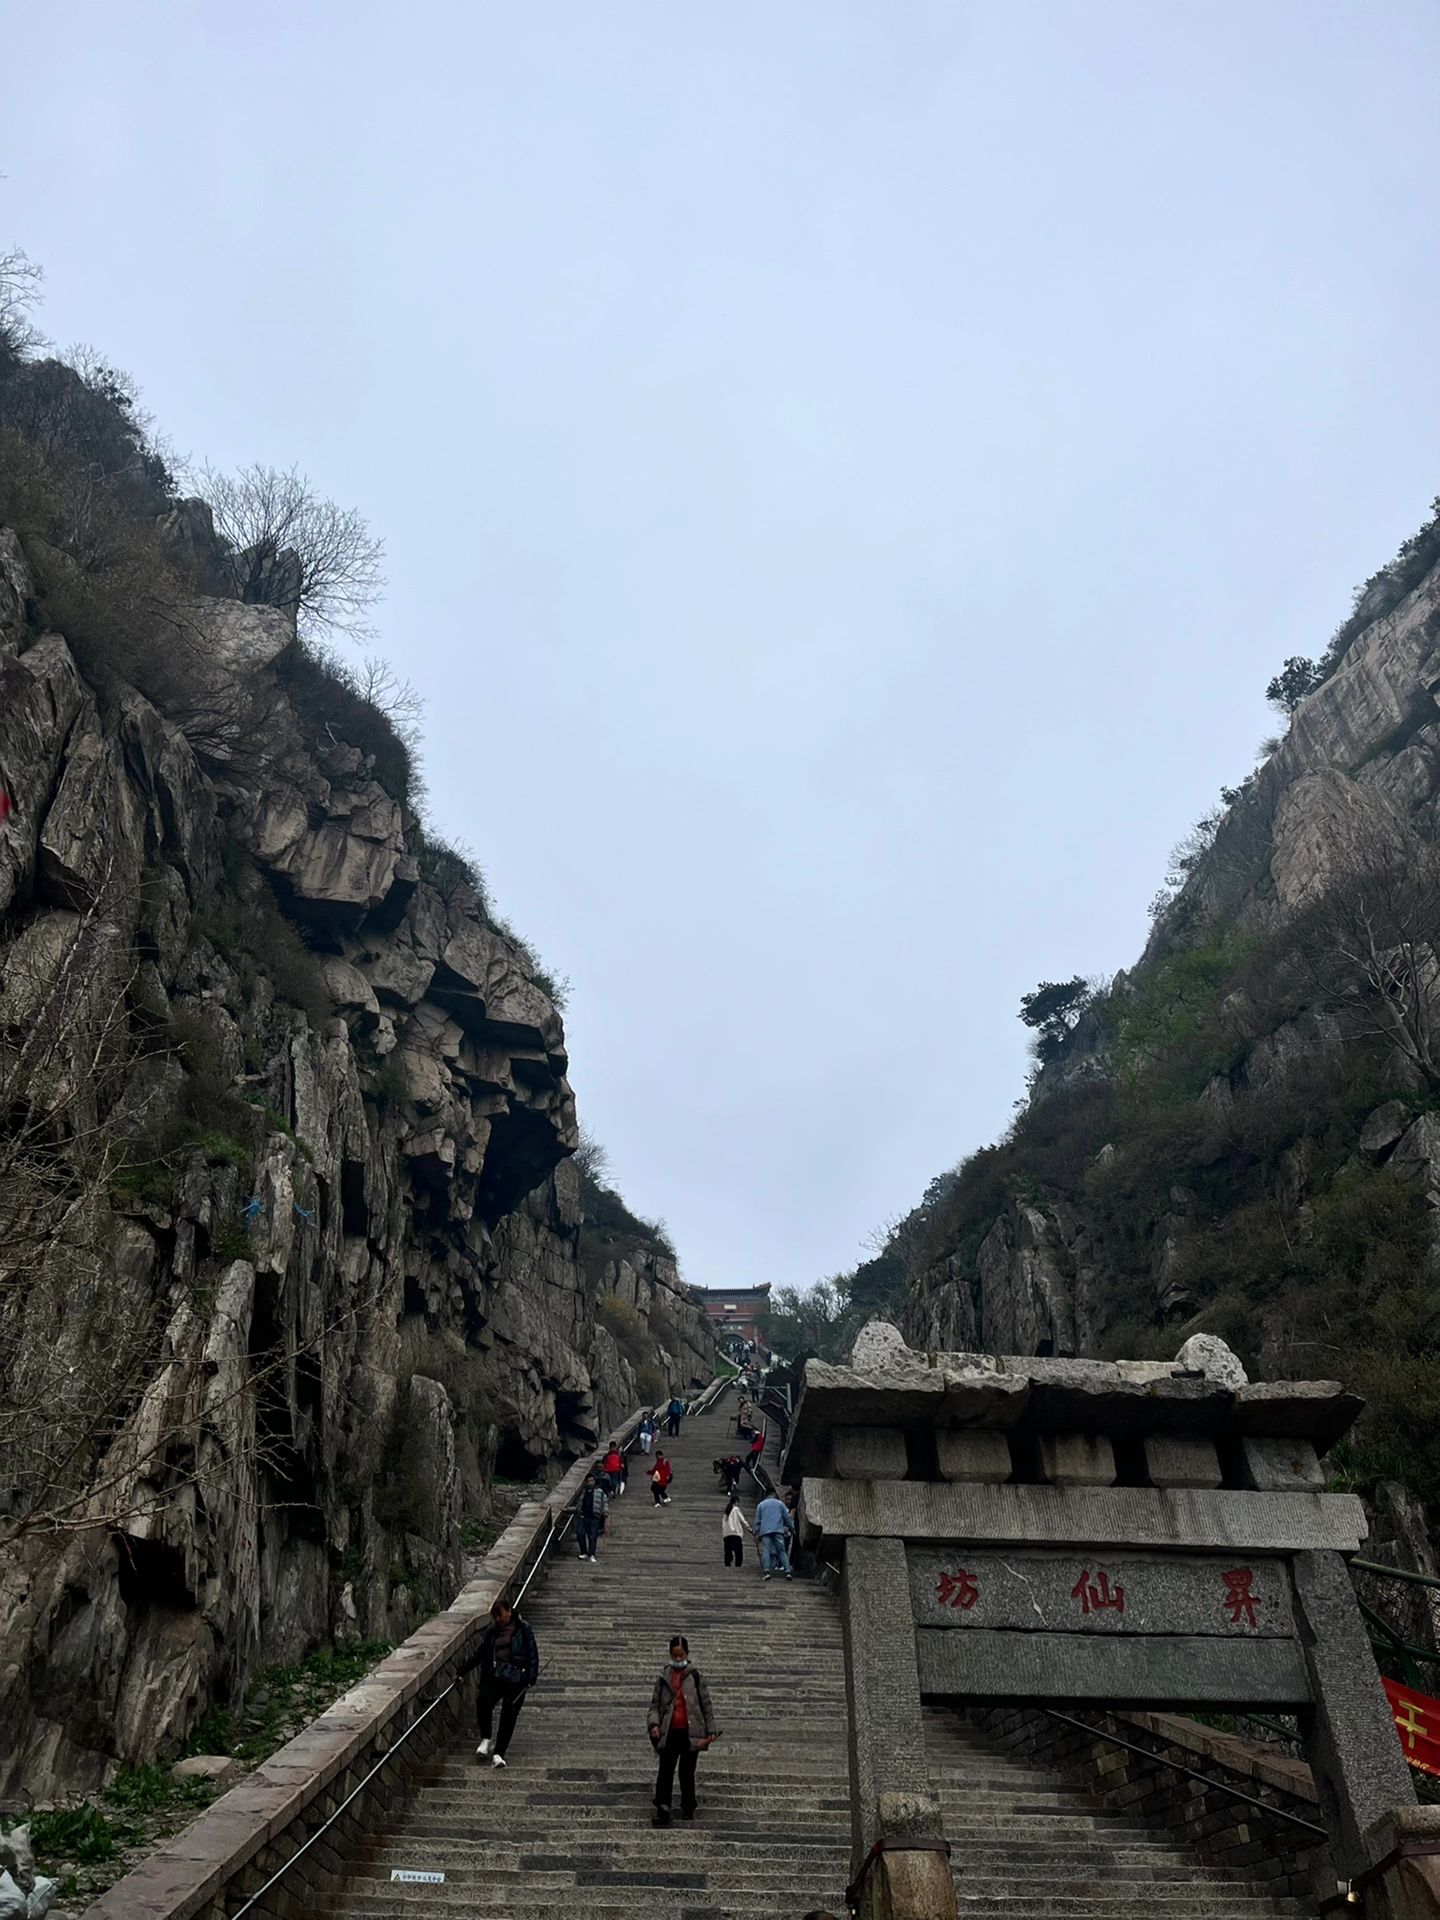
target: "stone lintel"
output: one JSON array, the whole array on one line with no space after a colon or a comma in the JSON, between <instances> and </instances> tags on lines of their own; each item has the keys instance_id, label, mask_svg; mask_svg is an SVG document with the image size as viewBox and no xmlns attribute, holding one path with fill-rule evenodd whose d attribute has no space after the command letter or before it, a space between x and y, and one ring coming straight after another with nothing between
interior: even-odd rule
<instances>
[{"instance_id":1,"label":"stone lintel","mask_svg":"<svg viewBox=\"0 0 1440 1920\"><path fill-rule=\"evenodd\" d=\"M1260 1493L1251 1491L948 1484L914 1481L852 1482L807 1478L802 1485L806 1525L827 1538L864 1537L981 1544L1086 1545L1093 1551L1112 1546L1186 1548L1222 1553L1326 1549L1353 1554L1366 1538L1367 1526L1361 1501L1350 1494Z\"/></svg>"},{"instance_id":2,"label":"stone lintel","mask_svg":"<svg viewBox=\"0 0 1440 1920\"><path fill-rule=\"evenodd\" d=\"M1040 1470L1047 1482L1058 1487L1111 1487L1117 1478L1113 1446L1107 1435L1091 1433L1057 1433L1040 1436L1039 1445Z\"/></svg>"},{"instance_id":3,"label":"stone lintel","mask_svg":"<svg viewBox=\"0 0 1440 1920\"><path fill-rule=\"evenodd\" d=\"M1245 1438L1241 1445L1247 1484L1258 1491L1323 1491L1327 1477L1320 1465L1314 1444L1304 1439Z\"/></svg>"},{"instance_id":4,"label":"stone lintel","mask_svg":"<svg viewBox=\"0 0 1440 1920\"><path fill-rule=\"evenodd\" d=\"M1095 1378L1088 1370L1104 1363L1047 1361L1032 1363L1058 1371L1032 1379L1029 1419L1041 1431L1080 1431L1127 1435L1147 1432L1212 1433L1225 1429L1232 1415L1234 1392L1229 1388L1198 1376L1176 1375L1139 1379L1119 1373L1120 1363L1114 1363L1115 1378Z\"/></svg>"},{"instance_id":5,"label":"stone lintel","mask_svg":"<svg viewBox=\"0 0 1440 1920\"><path fill-rule=\"evenodd\" d=\"M1309 1440L1320 1454L1327 1452L1349 1429L1364 1407L1363 1400L1336 1382L1286 1381L1249 1384L1235 1394L1234 1430L1243 1435Z\"/></svg>"},{"instance_id":6,"label":"stone lintel","mask_svg":"<svg viewBox=\"0 0 1440 1920\"><path fill-rule=\"evenodd\" d=\"M792 1483L826 1468L831 1430L837 1426L882 1426L916 1434L932 1428L1012 1428L1021 1423L1039 1433L1089 1432L1111 1435L1242 1436L1307 1439L1322 1453L1349 1429L1363 1402L1334 1382L1274 1382L1238 1386L1172 1362L1120 1362L973 1354L925 1354L898 1347L870 1368L841 1367L809 1362L784 1465L785 1478Z\"/></svg>"},{"instance_id":7,"label":"stone lintel","mask_svg":"<svg viewBox=\"0 0 1440 1920\"><path fill-rule=\"evenodd\" d=\"M1180 1635L1137 1635L1108 1638L1061 1633L989 1631L949 1632L939 1628L916 1629L921 1691L927 1697L963 1696L971 1700L1038 1700L1045 1704L1099 1700L1109 1708L1159 1706L1305 1707L1311 1698L1302 1652L1292 1639L1227 1639Z\"/></svg>"},{"instance_id":8,"label":"stone lintel","mask_svg":"<svg viewBox=\"0 0 1440 1920\"><path fill-rule=\"evenodd\" d=\"M1146 1436L1143 1442L1147 1475L1153 1486L1164 1488L1199 1489L1219 1489L1223 1477L1216 1443L1207 1437L1153 1434Z\"/></svg>"},{"instance_id":9,"label":"stone lintel","mask_svg":"<svg viewBox=\"0 0 1440 1920\"><path fill-rule=\"evenodd\" d=\"M791 1429L783 1465L784 1479L793 1484L807 1474L825 1471L829 1461L832 1430L838 1427L855 1426L890 1427L906 1431L932 1428L940 1417L945 1381L940 1370L928 1368L917 1355L916 1361L881 1370L861 1372L812 1360L806 1366L805 1383Z\"/></svg>"}]
</instances>

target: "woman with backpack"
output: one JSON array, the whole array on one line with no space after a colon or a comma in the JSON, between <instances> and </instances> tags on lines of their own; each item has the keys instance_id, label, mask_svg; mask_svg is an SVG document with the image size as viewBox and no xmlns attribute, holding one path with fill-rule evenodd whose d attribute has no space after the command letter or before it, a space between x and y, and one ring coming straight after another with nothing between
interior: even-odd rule
<instances>
[{"instance_id":1,"label":"woman with backpack","mask_svg":"<svg viewBox=\"0 0 1440 1920\"><path fill-rule=\"evenodd\" d=\"M497 1599L491 1607L491 1626L484 1632L477 1650L458 1670L461 1678L479 1668L481 1676L477 1702L477 1719L482 1737L476 1750L479 1760L489 1759L493 1768L505 1768L505 1756L529 1687L535 1684L539 1670L537 1641L531 1628L504 1599ZM498 1736L491 1738L496 1705L500 1708Z\"/></svg>"},{"instance_id":2,"label":"woman with backpack","mask_svg":"<svg viewBox=\"0 0 1440 1920\"><path fill-rule=\"evenodd\" d=\"M706 1682L689 1660L688 1642L683 1635L675 1635L670 1642L669 1659L656 1681L647 1718L647 1732L659 1762L654 1797L656 1826L670 1824L673 1780L679 1762L682 1819L692 1819L696 1809L695 1776L699 1753L708 1748L719 1735Z\"/></svg>"}]
</instances>

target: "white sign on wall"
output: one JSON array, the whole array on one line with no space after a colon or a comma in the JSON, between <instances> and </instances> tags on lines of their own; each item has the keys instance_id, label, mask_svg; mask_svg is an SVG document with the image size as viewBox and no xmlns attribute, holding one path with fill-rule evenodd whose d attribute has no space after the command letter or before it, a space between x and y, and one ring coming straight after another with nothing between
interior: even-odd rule
<instances>
[{"instance_id":1,"label":"white sign on wall","mask_svg":"<svg viewBox=\"0 0 1440 1920\"><path fill-rule=\"evenodd\" d=\"M392 1882L435 1884L444 1884L446 1876L444 1872L398 1869L392 1869L390 1877Z\"/></svg>"}]
</instances>

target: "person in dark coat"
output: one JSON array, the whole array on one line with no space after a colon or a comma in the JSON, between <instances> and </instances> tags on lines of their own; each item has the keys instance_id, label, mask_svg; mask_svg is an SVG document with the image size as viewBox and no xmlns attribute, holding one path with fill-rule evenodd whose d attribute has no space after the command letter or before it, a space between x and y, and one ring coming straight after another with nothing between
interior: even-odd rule
<instances>
[{"instance_id":1,"label":"person in dark coat","mask_svg":"<svg viewBox=\"0 0 1440 1920\"><path fill-rule=\"evenodd\" d=\"M706 1682L689 1660L688 1641L680 1634L670 1641L669 1660L657 1678L647 1718L647 1731L659 1761L654 1797L656 1826L670 1824L674 1774L679 1764L682 1819L693 1818L697 1805L695 1777L699 1754L711 1745L719 1732Z\"/></svg>"},{"instance_id":2,"label":"person in dark coat","mask_svg":"<svg viewBox=\"0 0 1440 1920\"><path fill-rule=\"evenodd\" d=\"M529 1687L534 1685L539 1673L538 1648L533 1629L501 1598L491 1606L491 1625L485 1632L475 1653L458 1669L461 1679L478 1668L481 1675L477 1700L477 1716L481 1739L476 1751L482 1761L488 1758L495 1769L507 1766L505 1756ZM500 1710L498 1735L492 1737L496 1705Z\"/></svg>"},{"instance_id":3,"label":"person in dark coat","mask_svg":"<svg viewBox=\"0 0 1440 1920\"><path fill-rule=\"evenodd\" d=\"M732 1454L713 1461L713 1470L721 1476L723 1489L728 1496L736 1491L743 1469L743 1464L738 1454Z\"/></svg>"},{"instance_id":4,"label":"person in dark coat","mask_svg":"<svg viewBox=\"0 0 1440 1920\"><path fill-rule=\"evenodd\" d=\"M587 1474L575 1507L575 1532L580 1558L596 1562L599 1539L605 1528L608 1503L606 1491L599 1483L594 1472Z\"/></svg>"}]
</instances>

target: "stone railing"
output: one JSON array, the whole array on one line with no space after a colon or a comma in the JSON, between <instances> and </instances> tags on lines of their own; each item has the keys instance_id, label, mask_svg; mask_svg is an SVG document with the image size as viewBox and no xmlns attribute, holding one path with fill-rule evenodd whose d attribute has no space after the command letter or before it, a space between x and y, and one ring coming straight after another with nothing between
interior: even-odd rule
<instances>
[{"instance_id":1,"label":"stone railing","mask_svg":"<svg viewBox=\"0 0 1440 1920\"><path fill-rule=\"evenodd\" d=\"M576 1462L543 1501L525 1504L449 1608L423 1625L351 1690L91 1906L84 1920L247 1920L297 1920L332 1886L359 1843L405 1798L415 1768L453 1737L467 1694L452 1684L487 1622L495 1599L518 1594L544 1555L591 1466L601 1457L599 1451ZM639 1410L613 1432L623 1445L632 1438L641 1418Z\"/></svg>"},{"instance_id":2,"label":"stone railing","mask_svg":"<svg viewBox=\"0 0 1440 1920\"><path fill-rule=\"evenodd\" d=\"M1161 1825L1213 1863L1265 1881L1270 1894L1311 1898L1314 1884L1314 1851L1325 1839L1295 1822L1320 1824L1319 1802L1309 1766L1275 1746L1225 1733L1176 1714L1079 1709L1065 1718L1019 1706L975 1710L971 1717L1010 1750L1064 1772L1098 1793L1109 1807Z\"/></svg>"}]
</instances>

